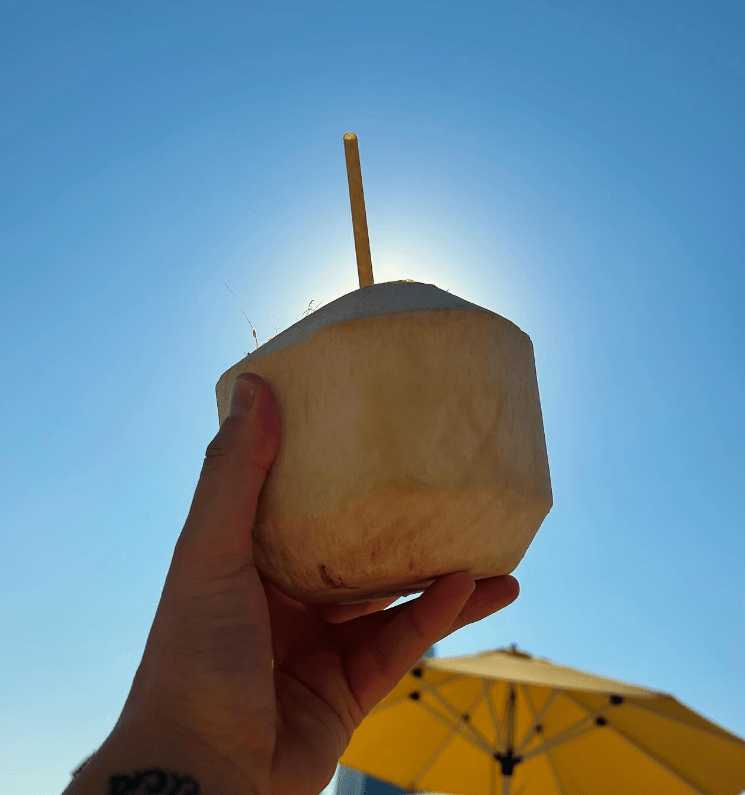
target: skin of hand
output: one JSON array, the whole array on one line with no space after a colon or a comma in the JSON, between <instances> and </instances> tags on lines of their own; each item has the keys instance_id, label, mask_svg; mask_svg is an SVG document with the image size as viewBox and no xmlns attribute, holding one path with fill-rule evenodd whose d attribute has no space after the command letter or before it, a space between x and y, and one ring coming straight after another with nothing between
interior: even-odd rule
<instances>
[{"instance_id":1,"label":"skin of hand","mask_svg":"<svg viewBox=\"0 0 745 795\"><path fill-rule=\"evenodd\" d=\"M351 605L305 604L288 597L266 580L253 564L252 534L258 499L280 443L280 417L270 386L257 375L243 375L236 380L230 411L208 449L188 517L178 540L145 649L115 732L147 734L176 736L197 754L203 749L246 785L242 792L260 795L318 795L331 780L356 727L422 657L430 646L463 626L486 617L513 602L519 594L518 581L510 575L475 581L464 571L439 578L417 598L386 611L394 599ZM202 792L210 792L210 781L201 780Z\"/></svg>"}]
</instances>

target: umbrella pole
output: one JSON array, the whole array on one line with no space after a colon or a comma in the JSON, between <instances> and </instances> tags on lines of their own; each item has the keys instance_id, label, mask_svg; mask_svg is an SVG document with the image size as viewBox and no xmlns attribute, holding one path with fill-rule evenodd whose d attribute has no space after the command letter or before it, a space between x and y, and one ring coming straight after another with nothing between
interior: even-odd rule
<instances>
[{"instance_id":1,"label":"umbrella pole","mask_svg":"<svg viewBox=\"0 0 745 795\"><path fill-rule=\"evenodd\" d=\"M514 683L510 682L510 688L507 707L507 752L505 760L500 760L502 763L502 778L503 784L502 791L502 795L510 795L512 776L514 766L512 762L514 755L515 708L516 694ZM508 767L505 767L504 761L508 760Z\"/></svg>"}]
</instances>

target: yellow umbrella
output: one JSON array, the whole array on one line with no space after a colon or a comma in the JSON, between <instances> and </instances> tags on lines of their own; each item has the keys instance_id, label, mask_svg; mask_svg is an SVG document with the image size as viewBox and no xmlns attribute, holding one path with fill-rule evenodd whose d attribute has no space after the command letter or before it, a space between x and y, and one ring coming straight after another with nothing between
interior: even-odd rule
<instances>
[{"instance_id":1,"label":"yellow umbrella","mask_svg":"<svg viewBox=\"0 0 745 795\"><path fill-rule=\"evenodd\" d=\"M510 647L469 656L422 659L359 726L339 763L413 791L479 795L622 795L645 793L660 795L737 795L745 786L745 741L721 728L666 694L558 665Z\"/></svg>"}]
</instances>

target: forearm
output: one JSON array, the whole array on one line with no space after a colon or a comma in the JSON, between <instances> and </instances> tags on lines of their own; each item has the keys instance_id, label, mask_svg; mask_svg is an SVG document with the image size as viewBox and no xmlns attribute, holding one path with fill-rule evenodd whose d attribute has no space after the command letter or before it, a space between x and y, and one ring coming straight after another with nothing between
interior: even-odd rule
<instances>
[{"instance_id":1,"label":"forearm","mask_svg":"<svg viewBox=\"0 0 745 795\"><path fill-rule=\"evenodd\" d=\"M116 729L73 779L62 795L154 795L159 792L165 795L260 795L248 779L228 763L174 735L133 726L126 729Z\"/></svg>"}]
</instances>

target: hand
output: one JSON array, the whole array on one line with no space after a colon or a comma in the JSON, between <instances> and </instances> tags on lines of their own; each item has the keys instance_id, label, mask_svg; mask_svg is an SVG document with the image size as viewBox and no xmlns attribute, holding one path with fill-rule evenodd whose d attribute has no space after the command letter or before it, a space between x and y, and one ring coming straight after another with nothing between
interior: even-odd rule
<instances>
[{"instance_id":1,"label":"hand","mask_svg":"<svg viewBox=\"0 0 745 795\"><path fill-rule=\"evenodd\" d=\"M332 779L338 762L362 720L397 684L433 644L463 626L486 617L514 601L520 590L516 579L508 575L475 582L465 571L439 578L418 598L386 611L394 599L345 606L305 604L289 598L262 577L253 563L252 534L258 497L279 448L280 418L269 385L257 376L238 378L227 417L209 446L187 520L176 547L143 657L117 727L144 725L177 735L233 769L246 784L245 791L266 795L317 795ZM252 408L246 408L251 384L256 390ZM202 792L209 792L209 782L202 781Z\"/></svg>"}]
</instances>

